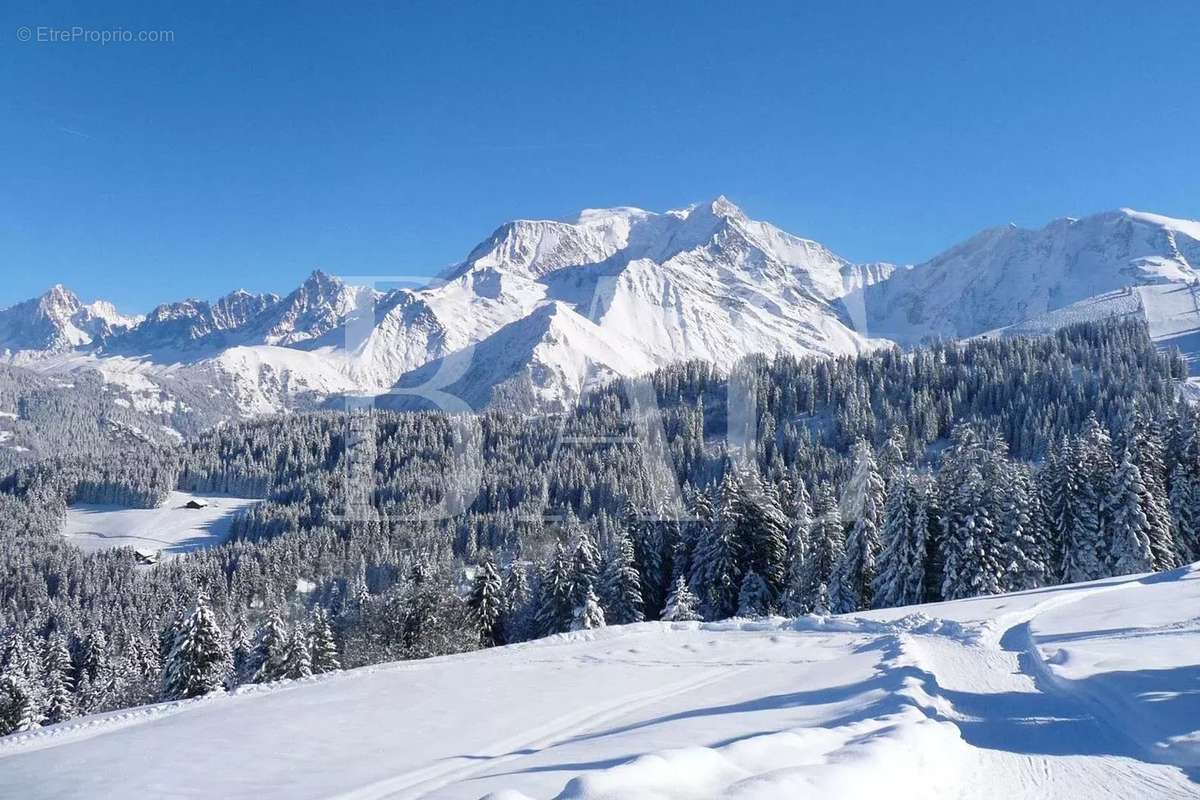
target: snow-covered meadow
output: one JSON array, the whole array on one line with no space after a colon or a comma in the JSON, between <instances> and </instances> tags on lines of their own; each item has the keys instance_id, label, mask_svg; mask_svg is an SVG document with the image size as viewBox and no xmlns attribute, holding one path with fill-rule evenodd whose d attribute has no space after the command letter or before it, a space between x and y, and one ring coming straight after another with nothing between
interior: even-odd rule
<instances>
[{"instance_id":1,"label":"snow-covered meadow","mask_svg":"<svg viewBox=\"0 0 1200 800\"><path fill-rule=\"evenodd\" d=\"M1200 797L1200 569L1190 569L845 617L703 623L647 623L571 634L459 656L399 663L91 717L0 740L0 796L28 798L324 798L346 800L430 798L682 800L686 798L1081 798Z\"/></svg>"},{"instance_id":2,"label":"snow-covered meadow","mask_svg":"<svg viewBox=\"0 0 1200 800\"><path fill-rule=\"evenodd\" d=\"M235 515L257 501L252 499L213 495L199 495L176 490L157 508L129 508L121 506L92 504L77 504L68 509L63 525L63 535L86 552L123 547L160 552L164 558L220 543L228 534ZM197 500L204 504L204 508L187 508L187 502Z\"/></svg>"}]
</instances>

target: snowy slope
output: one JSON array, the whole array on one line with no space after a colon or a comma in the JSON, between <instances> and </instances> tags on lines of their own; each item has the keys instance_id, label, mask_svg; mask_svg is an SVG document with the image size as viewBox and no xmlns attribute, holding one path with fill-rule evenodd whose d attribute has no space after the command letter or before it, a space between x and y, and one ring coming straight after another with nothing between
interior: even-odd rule
<instances>
[{"instance_id":1,"label":"snowy slope","mask_svg":"<svg viewBox=\"0 0 1200 800\"><path fill-rule=\"evenodd\" d=\"M372 800L411 798L678 800L701 798L1105 798L1200 797L1200 571L1193 569L841 618L635 625L576 634L477 653L375 667L299 682L247 688L232 695L128 710L0 740L0 795L25 798L192 797Z\"/></svg>"},{"instance_id":2,"label":"snowy slope","mask_svg":"<svg viewBox=\"0 0 1200 800\"><path fill-rule=\"evenodd\" d=\"M124 547L161 551L164 557L171 557L184 552L219 543L228 535L234 516L257 500L216 495L199 495L175 490L158 508L129 508L108 505L80 504L68 508L63 526L63 535L85 552ZM188 509L185 504L192 499L202 500L207 506L200 509Z\"/></svg>"},{"instance_id":3,"label":"snowy slope","mask_svg":"<svg viewBox=\"0 0 1200 800\"><path fill-rule=\"evenodd\" d=\"M871 334L909 343L930 337L966 337L1005 326L1100 295L1132 286L1189 282L1200 276L1200 223L1123 209L1078 219L1059 219L1036 231L1010 226L988 229L922 265L895 273L888 281L871 286L865 294Z\"/></svg>"},{"instance_id":4,"label":"snowy slope","mask_svg":"<svg viewBox=\"0 0 1200 800\"><path fill-rule=\"evenodd\" d=\"M422 387L440 387L477 411L500 399L509 407L563 410L569 398L577 397L590 385L651 370L655 364L637 340L606 333L563 303L551 302L540 306L527 317L506 326L476 345L428 363L401 377L391 395L377 399L381 407L411 408L409 390Z\"/></svg>"},{"instance_id":5,"label":"snowy slope","mask_svg":"<svg viewBox=\"0 0 1200 800\"><path fill-rule=\"evenodd\" d=\"M983 336L1045 335L1065 325L1108 318L1134 318L1144 322L1151 338L1161 347L1178 349L1188 363L1193 380L1200 375L1200 284L1173 282L1140 286L1131 286L1092 297L1052 311L1030 317L1010 326L986 332Z\"/></svg>"}]
</instances>

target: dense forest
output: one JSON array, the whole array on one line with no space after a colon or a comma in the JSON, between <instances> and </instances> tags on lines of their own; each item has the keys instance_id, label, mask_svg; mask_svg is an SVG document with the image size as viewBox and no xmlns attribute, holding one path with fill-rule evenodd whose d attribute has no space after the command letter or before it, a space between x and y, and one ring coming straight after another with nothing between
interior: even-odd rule
<instances>
[{"instance_id":1,"label":"dense forest","mask_svg":"<svg viewBox=\"0 0 1200 800\"><path fill-rule=\"evenodd\" d=\"M96 444L16 469L0 482L0 733L20 731L90 713L373 663L456 652L608 624L845 612L1002 592L1175 566L1200 556L1200 416L1178 396L1185 367L1178 355L1158 351L1138 322L1078 324L1048 337L976 340L833 359L751 357L727 375L697 361L592 391L570 414L538 416L500 410L471 416L362 410L295 415L222 426L178 446L134 440L119 447ZM236 520L228 542L146 568L125 548L85 556L59 534L67 506L83 501L152 507L176 489L263 498Z\"/></svg>"}]
</instances>

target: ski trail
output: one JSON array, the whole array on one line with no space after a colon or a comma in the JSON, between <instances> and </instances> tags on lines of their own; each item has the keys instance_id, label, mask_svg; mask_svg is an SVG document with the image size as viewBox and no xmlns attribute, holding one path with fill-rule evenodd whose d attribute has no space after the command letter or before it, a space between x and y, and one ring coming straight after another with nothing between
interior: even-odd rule
<instances>
[{"instance_id":1,"label":"ski trail","mask_svg":"<svg viewBox=\"0 0 1200 800\"><path fill-rule=\"evenodd\" d=\"M1131 797L1200 798L1200 788L1179 769L1146 756L1146 748L1128 732L1128 723L1066 685L1049 669L1031 632L1031 622L1039 616L1102 594L1143 585L1143 577L1058 595L1028 608L998 616L980 625L975 636L951 637L904 635L902 648L924 676L924 690L937 699L931 705L937 716L957 724L979 760L977 788L980 797L1010 798L1015 783L1021 797L1076 796L1094 798L1127 798ZM1008 737L996 737L995 730L1008 728Z\"/></svg>"},{"instance_id":2,"label":"ski trail","mask_svg":"<svg viewBox=\"0 0 1200 800\"><path fill-rule=\"evenodd\" d=\"M485 749L490 752L471 756L472 759L485 759L480 763L459 763L468 757L459 756L450 764L438 764L402 773L365 786L332 796L327 800L405 800L422 797L449 784L468 778L550 746L564 738L587 731L594 726L614 721L650 705L723 681L743 672L745 667L722 669L631 696L614 705L592 705L554 719L543 725L528 729L514 736L494 742Z\"/></svg>"}]
</instances>

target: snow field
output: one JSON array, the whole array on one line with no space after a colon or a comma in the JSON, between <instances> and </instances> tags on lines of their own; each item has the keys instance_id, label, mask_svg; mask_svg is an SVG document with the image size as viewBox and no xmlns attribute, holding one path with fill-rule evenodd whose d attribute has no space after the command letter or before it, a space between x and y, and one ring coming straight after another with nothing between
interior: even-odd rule
<instances>
[{"instance_id":1,"label":"snow field","mask_svg":"<svg viewBox=\"0 0 1200 800\"><path fill-rule=\"evenodd\" d=\"M367 668L309 680L250 687L224 695L99 716L0 740L0 797L49 798L144 796L364 800L414 798L697 800L701 798L1044 798L1200 797L1195 744L1200 738L1200 570L1183 570L844 617L641 624L576 633L469 654Z\"/></svg>"},{"instance_id":2,"label":"snow field","mask_svg":"<svg viewBox=\"0 0 1200 800\"><path fill-rule=\"evenodd\" d=\"M164 559L184 552L221 543L228 534L235 515L257 501L252 499L212 495L200 495L176 491L159 507L148 509L92 504L78 504L68 509L63 526L63 535L87 553L120 547L159 551ZM194 498L204 501L208 505L200 509L186 509L186 503Z\"/></svg>"}]
</instances>

